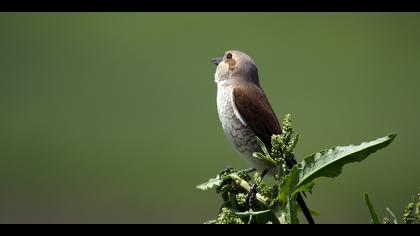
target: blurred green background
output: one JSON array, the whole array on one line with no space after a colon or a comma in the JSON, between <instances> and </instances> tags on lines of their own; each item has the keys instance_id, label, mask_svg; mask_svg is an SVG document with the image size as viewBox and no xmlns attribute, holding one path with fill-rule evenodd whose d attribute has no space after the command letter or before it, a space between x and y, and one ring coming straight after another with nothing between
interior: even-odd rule
<instances>
[{"instance_id":1,"label":"blurred green background","mask_svg":"<svg viewBox=\"0 0 420 236\"><path fill-rule=\"evenodd\" d=\"M0 13L0 223L200 223L215 217L222 200L213 192L202 192L194 187L228 166L245 169L248 164L238 157L225 138L217 117L216 102L215 66L210 63L210 58L220 56L228 49L239 49L253 57L259 67L261 83L277 114L281 119L287 113L292 113L295 129L302 136L295 152L298 159L319 150L337 145L355 144L394 132L400 133L389 147L374 154L365 161L344 167L343 174L335 179L320 179L306 202L322 214L315 221L322 223L371 223L362 195L367 192L379 214L384 217L388 206L401 218L404 207L419 190L419 173L420 157L417 153L420 115L420 14L410 13L155 13Z\"/></svg>"}]
</instances>

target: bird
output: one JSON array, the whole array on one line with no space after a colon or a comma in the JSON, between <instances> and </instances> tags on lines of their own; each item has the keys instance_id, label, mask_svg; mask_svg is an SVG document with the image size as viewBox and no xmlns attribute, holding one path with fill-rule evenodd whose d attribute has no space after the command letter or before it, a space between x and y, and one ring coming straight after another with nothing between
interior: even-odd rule
<instances>
[{"instance_id":1,"label":"bird","mask_svg":"<svg viewBox=\"0 0 420 236\"><path fill-rule=\"evenodd\" d=\"M250 163L253 170L257 170L261 172L261 176L277 174L277 169L262 160L253 157L253 153L262 151L260 145L258 144L257 137L264 143L268 150L271 150L271 136L274 134L282 134L282 129L274 111L260 84L257 65L252 58L245 53L238 50L227 50L222 57L211 58L211 62L217 66L214 78L217 85L217 110L219 119L225 135L231 144L241 157ZM297 201L309 224L315 223L305 202L300 192L297 197ZM286 162L288 168L292 168L297 162L293 155L292 158Z\"/></svg>"}]
</instances>

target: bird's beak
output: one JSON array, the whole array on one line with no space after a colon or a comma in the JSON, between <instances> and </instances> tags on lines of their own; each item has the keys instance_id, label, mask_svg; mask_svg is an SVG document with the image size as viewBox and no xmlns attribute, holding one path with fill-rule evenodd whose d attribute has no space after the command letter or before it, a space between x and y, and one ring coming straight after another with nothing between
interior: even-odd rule
<instances>
[{"instance_id":1,"label":"bird's beak","mask_svg":"<svg viewBox=\"0 0 420 236\"><path fill-rule=\"evenodd\" d=\"M218 65L223 59L223 57L219 57L211 59L211 62L216 65Z\"/></svg>"}]
</instances>

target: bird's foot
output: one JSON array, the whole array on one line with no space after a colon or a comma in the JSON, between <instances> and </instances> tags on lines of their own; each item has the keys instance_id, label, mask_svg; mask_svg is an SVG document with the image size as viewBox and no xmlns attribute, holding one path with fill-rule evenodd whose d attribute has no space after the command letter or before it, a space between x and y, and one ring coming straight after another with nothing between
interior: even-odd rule
<instances>
[{"instance_id":1,"label":"bird's foot","mask_svg":"<svg viewBox=\"0 0 420 236\"><path fill-rule=\"evenodd\" d=\"M256 199L256 196L258 192L257 187L258 186L254 183L251 187L246 199L246 202L251 206L253 201Z\"/></svg>"},{"instance_id":2,"label":"bird's foot","mask_svg":"<svg viewBox=\"0 0 420 236\"><path fill-rule=\"evenodd\" d=\"M258 186L257 183L253 183L247 196L247 203L251 206L253 201L256 199L256 196L258 192L257 187ZM266 170L263 170L260 176L261 180L256 182L260 183L261 182L267 173L268 173L269 169L264 169ZM254 169L255 168L251 168L249 169ZM255 170L251 170L253 171Z\"/></svg>"}]
</instances>

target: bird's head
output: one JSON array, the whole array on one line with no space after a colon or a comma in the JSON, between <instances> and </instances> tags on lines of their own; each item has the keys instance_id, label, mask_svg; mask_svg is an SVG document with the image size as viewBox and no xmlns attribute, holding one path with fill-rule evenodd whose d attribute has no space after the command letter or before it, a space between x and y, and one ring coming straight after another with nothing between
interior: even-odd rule
<instances>
[{"instance_id":1,"label":"bird's head","mask_svg":"<svg viewBox=\"0 0 420 236\"><path fill-rule=\"evenodd\" d=\"M259 85L258 72L257 67L253 59L246 54L240 51L236 50L227 50L222 57L213 58L211 62L217 65L215 76L215 83L226 83L230 84L244 80L255 83L255 84Z\"/></svg>"}]
</instances>

